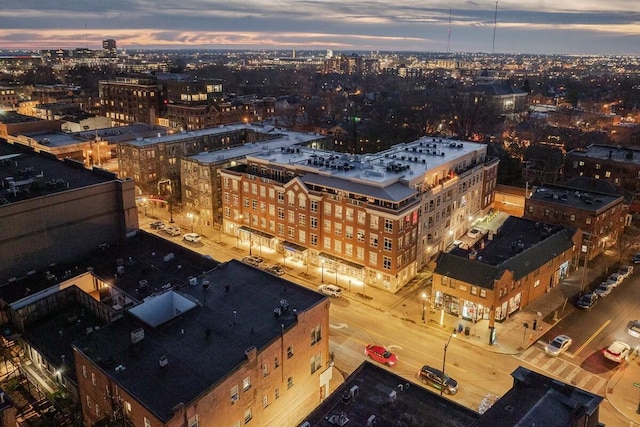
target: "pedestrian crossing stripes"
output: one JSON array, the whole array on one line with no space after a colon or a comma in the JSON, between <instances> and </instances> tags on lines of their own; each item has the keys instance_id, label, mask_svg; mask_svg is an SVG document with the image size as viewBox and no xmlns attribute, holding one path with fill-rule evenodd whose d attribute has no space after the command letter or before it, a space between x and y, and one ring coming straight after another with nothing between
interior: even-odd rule
<instances>
[{"instance_id":1,"label":"pedestrian crossing stripes","mask_svg":"<svg viewBox=\"0 0 640 427\"><path fill-rule=\"evenodd\" d=\"M606 389L607 379L584 370L580 367L564 359L566 357L572 357L570 353L559 357L551 357L544 353L544 344L539 342L515 357L530 365L539 371L543 372L559 379L567 383L596 394L604 396Z\"/></svg>"}]
</instances>

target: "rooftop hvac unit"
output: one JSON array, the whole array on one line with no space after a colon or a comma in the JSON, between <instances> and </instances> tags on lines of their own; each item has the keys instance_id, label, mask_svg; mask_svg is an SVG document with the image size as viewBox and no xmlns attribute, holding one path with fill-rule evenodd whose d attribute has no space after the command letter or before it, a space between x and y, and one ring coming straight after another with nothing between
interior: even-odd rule
<instances>
[{"instance_id":1,"label":"rooftop hvac unit","mask_svg":"<svg viewBox=\"0 0 640 427\"><path fill-rule=\"evenodd\" d=\"M367 427L371 427L375 425L376 423L376 417L375 415L371 415L367 420Z\"/></svg>"},{"instance_id":2,"label":"rooftop hvac unit","mask_svg":"<svg viewBox=\"0 0 640 427\"><path fill-rule=\"evenodd\" d=\"M159 364L160 368L166 368L164 367L168 366L168 359L165 355L161 356L159 360Z\"/></svg>"},{"instance_id":3,"label":"rooftop hvac unit","mask_svg":"<svg viewBox=\"0 0 640 427\"><path fill-rule=\"evenodd\" d=\"M198 279L195 277L193 277L189 279L189 284L192 286L196 286L198 283Z\"/></svg>"}]
</instances>

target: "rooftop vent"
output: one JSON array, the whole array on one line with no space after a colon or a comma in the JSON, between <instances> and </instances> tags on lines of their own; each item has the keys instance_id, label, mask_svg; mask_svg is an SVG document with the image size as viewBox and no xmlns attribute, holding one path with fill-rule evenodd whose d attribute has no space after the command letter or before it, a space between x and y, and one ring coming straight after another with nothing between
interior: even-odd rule
<instances>
[{"instance_id":1,"label":"rooftop vent","mask_svg":"<svg viewBox=\"0 0 640 427\"><path fill-rule=\"evenodd\" d=\"M169 362L167 357L164 355L159 358L159 364L160 368L164 368L167 367Z\"/></svg>"}]
</instances>

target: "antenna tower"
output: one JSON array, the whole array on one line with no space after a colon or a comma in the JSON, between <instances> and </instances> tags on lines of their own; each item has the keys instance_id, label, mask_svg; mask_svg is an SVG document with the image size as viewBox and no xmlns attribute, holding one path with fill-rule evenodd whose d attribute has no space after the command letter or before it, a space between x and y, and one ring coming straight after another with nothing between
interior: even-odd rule
<instances>
[{"instance_id":1,"label":"antenna tower","mask_svg":"<svg viewBox=\"0 0 640 427\"><path fill-rule=\"evenodd\" d=\"M495 44L496 32L497 22L498 4L498 0L496 0L495 12L494 17L494 26L493 37L492 54L496 53L495 52Z\"/></svg>"},{"instance_id":2,"label":"antenna tower","mask_svg":"<svg viewBox=\"0 0 640 427\"><path fill-rule=\"evenodd\" d=\"M447 54L451 53L451 28L452 14L451 7L450 7L448 32L447 47Z\"/></svg>"}]
</instances>

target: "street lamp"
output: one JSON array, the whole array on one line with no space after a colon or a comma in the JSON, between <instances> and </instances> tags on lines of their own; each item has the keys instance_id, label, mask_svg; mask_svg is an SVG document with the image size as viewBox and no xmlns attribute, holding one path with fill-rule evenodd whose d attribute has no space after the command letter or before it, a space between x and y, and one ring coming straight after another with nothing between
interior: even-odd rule
<instances>
[{"instance_id":1,"label":"street lamp","mask_svg":"<svg viewBox=\"0 0 640 427\"><path fill-rule=\"evenodd\" d=\"M321 283L324 283L324 266L325 262L323 258L321 261Z\"/></svg>"},{"instance_id":2,"label":"street lamp","mask_svg":"<svg viewBox=\"0 0 640 427\"><path fill-rule=\"evenodd\" d=\"M142 200L143 202L144 212L145 218L147 215L147 206L148 202L147 198L143 198Z\"/></svg>"},{"instance_id":3,"label":"street lamp","mask_svg":"<svg viewBox=\"0 0 640 427\"><path fill-rule=\"evenodd\" d=\"M423 291L422 296L422 322L425 323L426 319L426 301L427 295Z\"/></svg>"},{"instance_id":4,"label":"street lamp","mask_svg":"<svg viewBox=\"0 0 640 427\"><path fill-rule=\"evenodd\" d=\"M445 376L446 360L447 350L452 338L457 336L455 327L450 335L447 342L444 347L443 363L442 372L442 382L440 390L440 394L442 397L444 391L446 374Z\"/></svg>"}]
</instances>

